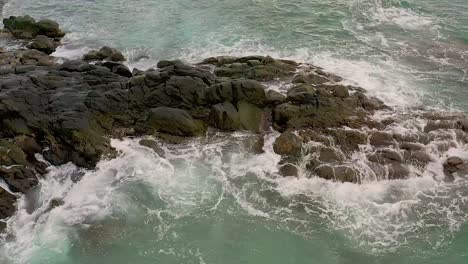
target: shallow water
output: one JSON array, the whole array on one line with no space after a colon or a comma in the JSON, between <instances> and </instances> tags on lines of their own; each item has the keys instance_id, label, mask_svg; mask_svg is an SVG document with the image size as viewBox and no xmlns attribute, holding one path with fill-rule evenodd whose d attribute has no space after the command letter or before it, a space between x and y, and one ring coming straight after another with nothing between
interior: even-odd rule
<instances>
[{"instance_id":1,"label":"shallow water","mask_svg":"<svg viewBox=\"0 0 468 264\"><path fill-rule=\"evenodd\" d=\"M219 135L209 140L203 139L178 147L167 145L164 158L130 140L112 142L123 153L117 159L101 162L96 171L84 171L83 179L77 183L71 182L78 170L72 164L50 169L50 173L33 194L22 199L19 205L20 210L9 222L10 235L2 242L0 260L6 263L237 263L467 263L468 227L465 223L468 218L468 183L464 180L446 183L433 179L441 176L441 157L417 178L399 181L368 181L361 185L328 182L317 178L284 179L277 176L278 156L271 151L271 143L277 133L267 134L266 154L249 154L239 142L250 135L239 134L235 136ZM26 14L57 19L68 33L64 45L54 55L66 57L78 57L91 48L109 44L126 51L131 67L150 68L160 59L183 59L193 63L214 55L268 54L316 64L345 77L347 81L361 86L402 112L406 109L423 105L440 109L468 110L468 3L464 0L389 1L381 0L289 0L171 1L149 0L68 0L11 0L3 9L3 16ZM448 153L466 155L468 147L459 145ZM50 204L55 198L64 201L53 209Z\"/></svg>"}]
</instances>

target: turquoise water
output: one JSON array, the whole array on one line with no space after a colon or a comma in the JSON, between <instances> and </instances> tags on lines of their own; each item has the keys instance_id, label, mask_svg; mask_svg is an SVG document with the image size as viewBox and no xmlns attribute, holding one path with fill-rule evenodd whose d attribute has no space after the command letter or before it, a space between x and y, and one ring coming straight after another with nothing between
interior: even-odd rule
<instances>
[{"instance_id":1,"label":"turquoise water","mask_svg":"<svg viewBox=\"0 0 468 264\"><path fill-rule=\"evenodd\" d=\"M19 205L20 211L8 223L15 236L6 238L0 250L1 263L65 264L76 263L161 263L165 264L208 263L221 264L260 263L386 263L467 263L468 227L465 223L468 218L468 182L442 183L427 177L393 182L372 182L361 185L333 183L315 179L284 179L275 177L278 158L270 149L263 155L248 154L235 139L222 137L210 142L198 142L180 147L168 146L166 158L161 157L129 140L113 144L122 151L122 156L112 161L103 161L96 171L88 171L82 182L74 183L68 179L77 169L70 165L53 169L38 189L36 210L32 213L25 197ZM69 33L56 56L78 57L91 48L112 45L127 52L132 67L150 68L159 60L176 58L194 62L213 55L268 54L317 64L363 87L399 109L421 105L468 111L468 2L464 0L387 1L383 0L201 0L197 1L125 0L10 0L3 9L3 16L25 14L56 19ZM62 199L64 204L51 210L48 205L51 199Z\"/></svg>"}]
</instances>

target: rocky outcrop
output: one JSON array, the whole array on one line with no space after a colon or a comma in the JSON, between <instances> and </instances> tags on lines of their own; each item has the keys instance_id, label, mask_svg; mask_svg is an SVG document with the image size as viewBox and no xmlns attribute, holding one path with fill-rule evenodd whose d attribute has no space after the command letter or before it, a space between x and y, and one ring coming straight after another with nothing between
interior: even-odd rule
<instances>
[{"instance_id":1,"label":"rocky outcrop","mask_svg":"<svg viewBox=\"0 0 468 264\"><path fill-rule=\"evenodd\" d=\"M59 27L58 23L52 20L48 19L44 19L36 22L36 20L30 16L20 16L19 17L11 16L2 20L5 27L14 37L24 39L32 39L39 35L43 35L49 38L62 38L65 34Z\"/></svg>"},{"instance_id":2,"label":"rocky outcrop","mask_svg":"<svg viewBox=\"0 0 468 264\"><path fill-rule=\"evenodd\" d=\"M272 127L282 133L274 143L273 150L282 157L277 170L284 176L298 176L319 177L329 180L359 183L364 179L363 172L373 179L401 179L411 176L417 168L426 166L434 160L425 150L430 148L448 150L457 139L468 142L466 118L421 117L429 120L426 126L411 134L398 134L391 129L392 124L402 120L377 120L371 116L377 111L392 110L378 99L366 95L364 89L341 84L341 78L313 65L261 56L208 58L198 65L187 65L180 61L160 61L157 68L144 71L131 70L120 62L125 60L124 55L112 48L104 47L86 54L82 60L70 60L58 65L49 54L54 51L57 39L64 35L55 21L46 20L36 21L29 17L11 17L5 21L5 26L14 36L33 40L29 47L33 49L0 52L0 177L14 193L26 193L37 184L47 165L36 158L39 153L49 164L58 165L70 162L85 168L93 168L102 157L115 155L108 138L151 135L173 143L204 135L209 128L224 131L246 130L260 135ZM0 219L11 215L16 197L0 188ZM466 162L451 157L444 166L447 175L457 175L464 171ZM291 88L285 93L267 89L268 82L279 81ZM264 148L262 139L246 143L252 153L262 153ZM141 145L165 155L154 141L142 140ZM356 164L355 157L357 151L363 151L363 164ZM451 129L451 134L439 133Z\"/></svg>"}]
</instances>

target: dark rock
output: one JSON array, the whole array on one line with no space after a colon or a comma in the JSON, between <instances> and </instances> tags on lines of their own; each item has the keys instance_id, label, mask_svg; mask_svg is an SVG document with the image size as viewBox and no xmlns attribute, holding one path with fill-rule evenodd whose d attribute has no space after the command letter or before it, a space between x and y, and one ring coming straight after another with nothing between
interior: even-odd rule
<instances>
[{"instance_id":1,"label":"dark rock","mask_svg":"<svg viewBox=\"0 0 468 264\"><path fill-rule=\"evenodd\" d=\"M446 162L447 165L450 166L455 167L459 165L463 164L463 160L461 158L453 156L454 157L449 157Z\"/></svg>"},{"instance_id":2,"label":"dark rock","mask_svg":"<svg viewBox=\"0 0 468 264\"><path fill-rule=\"evenodd\" d=\"M33 42L28 45L28 48L33 49L35 49L43 52L47 54L50 54L56 51L56 47L52 40L47 37L43 35L38 35Z\"/></svg>"},{"instance_id":3,"label":"dark rock","mask_svg":"<svg viewBox=\"0 0 468 264\"><path fill-rule=\"evenodd\" d=\"M4 219L11 216L15 211L15 209L16 197L0 187L0 219ZM1 231L2 227L0 227Z\"/></svg>"},{"instance_id":4,"label":"dark rock","mask_svg":"<svg viewBox=\"0 0 468 264\"><path fill-rule=\"evenodd\" d=\"M292 81L294 83L314 84L315 85L323 84L331 81L327 76L321 75L317 73L313 72L314 73L304 74L299 74L294 77Z\"/></svg>"},{"instance_id":5,"label":"dark rock","mask_svg":"<svg viewBox=\"0 0 468 264\"><path fill-rule=\"evenodd\" d=\"M319 153L320 151L319 157L318 159L323 162L328 163L333 163L338 161L342 161L343 159L342 155L341 155L336 151L334 149L330 148L326 147L328 148L320 148Z\"/></svg>"},{"instance_id":6,"label":"dark rock","mask_svg":"<svg viewBox=\"0 0 468 264\"><path fill-rule=\"evenodd\" d=\"M455 121L447 120L438 120L436 121L430 120L427 124L425 128L424 127L424 132L428 132L441 129L453 129L457 128L457 124Z\"/></svg>"},{"instance_id":7,"label":"dark rock","mask_svg":"<svg viewBox=\"0 0 468 264\"><path fill-rule=\"evenodd\" d=\"M124 61L126 60L124 56L121 52L116 49L105 46L98 50L92 50L83 56L83 60L88 61L98 61L107 60L115 62L119 62Z\"/></svg>"},{"instance_id":8,"label":"dark rock","mask_svg":"<svg viewBox=\"0 0 468 264\"><path fill-rule=\"evenodd\" d=\"M394 144L394 140L392 134L391 134L387 132L376 131L372 133L371 134L369 138L370 144L376 146L389 146Z\"/></svg>"},{"instance_id":9,"label":"dark rock","mask_svg":"<svg viewBox=\"0 0 468 264\"><path fill-rule=\"evenodd\" d=\"M298 156L301 154L302 146L302 142L299 137L296 136L293 132L287 131L283 133L276 139L276 140L273 146L275 153L285 156Z\"/></svg>"},{"instance_id":10,"label":"dark rock","mask_svg":"<svg viewBox=\"0 0 468 264\"><path fill-rule=\"evenodd\" d=\"M388 166L388 179L392 179L390 180L397 179L404 179L409 177L410 173L409 169L404 165L403 164L395 163L393 164L386 165Z\"/></svg>"},{"instance_id":11,"label":"dark rock","mask_svg":"<svg viewBox=\"0 0 468 264\"><path fill-rule=\"evenodd\" d=\"M340 148L344 151L354 151L359 150L359 146L367 144L367 142L368 138L366 134L362 132L357 130L345 129L334 129L328 131L329 134L335 138L336 144L340 146Z\"/></svg>"},{"instance_id":12,"label":"dark rock","mask_svg":"<svg viewBox=\"0 0 468 264\"><path fill-rule=\"evenodd\" d=\"M156 141L147 139L143 139L139 141L139 144L143 146L147 147L151 149L157 154L161 157L165 158L165 152Z\"/></svg>"},{"instance_id":13,"label":"dark rock","mask_svg":"<svg viewBox=\"0 0 468 264\"><path fill-rule=\"evenodd\" d=\"M32 188L38 184L38 180L33 170L21 165L12 165L7 167L0 167L0 173L1 177L8 185L13 192L18 192L25 193Z\"/></svg>"},{"instance_id":14,"label":"dark rock","mask_svg":"<svg viewBox=\"0 0 468 264\"><path fill-rule=\"evenodd\" d=\"M284 177L297 177L298 175L298 167L291 163L284 163L279 165L279 173Z\"/></svg>"},{"instance_id":15,"label":"dark rock","mask_svg":"<svg viewBox=\"0 0 468 264\"><path fill-rule=\"evenodd\" d=\"M42 35L44 35L50 38L61 38L66 34L59 28L59 24L55 21L48 19L44 19L39 21L36 25L38 29L38 33Z\"/></svg>"},{"instance_id":16,"label":"dark rock","mask_svg":"<svg viewBox=\"0 0 468 264\"><path fill-rule=\"evenodd\" d=\"M227 131L233 131L241 129L240 117L239 113L233 104L228 102L224 102L226 103L222 103L214 105L211 110L210 117L211 122L216 128Z\"/></svg>"},{"instance_id":17,"label":"dark rock","mask_svg":"<svg viewBox=\"0 0 468 264\"><path fill-rule=\"evenodd\" d=\"M32 39L39 35L44 35L50 38L62 38L65 34L59 27L58 23L52 20L48 19L41 20L37 23L32 17L28 16L21 16L17 17L13 16L9 16L11 17L3 19L3 23L6 29L10 31L14 37L18 38L27 39Z\"/></svg>"},{"instance_id":18,"label":"dark rock","mask_svg":"<svg viewBox=\"0 0 468 264\"><path fill-rule=\"evenodd\" d=\"M317 176L321 178L331 180L335 179L335 176L334 169L332 166L328 165L320 165L314 171Z\"/></svg>"},{"instance_id":19,"label":"dark rock","mask_svg":"<svg viewBox=\"0 0 468 264\"><path fill-rule=\"evenodd\" d=\"M193 119L187 111L180 109L173 108L167 107L159 107L150 110L148 115L145 121L145 125L149 126L152 130L156 132L160 132L172 135L181 136L192 136L201 135L205 130L203 123L201 121Z\"/></svg>"},{"instance_id":20,"label":"dark rock","mask_svg":"<svg viewBox=\"0 0 468 264\"><path fill-rule=\"evenodd\" d=\"M468 119L461 119L463 120L459 120L457 123L457 126L465 132L468 132Z\"/></svg>"},{"instance_id":21,"label":"dark rock","mask_svg":"<svg viewBox=\"0 0 468 264\"><path fill-rule=\"evenodd\" d=\"M296 66L281 60L276 60L268 56L267 57L257 56L247 56L249 57L236 58L226 57L206 59L203 63L212 64L216 65L215 74L220 77L239 78L251 79L261 81L267 81L292 76L294 73Z\"/></svg>"},{"instance_id":22,"label":"dark rock","mask_svg":"<svg viewBox=\"0 0 468 264\"><path fill-rule=\"evenodd\" d=\"M242 128L251 131L255 133L259 133L265 131L269 126L271 119L271 112L267 110L262 109L254 105L244 101L240 101L237 105L239 116L240 124Z\"/></svg>"},{"instance_id":23,"label":"dark rock","mask_svg":"<svg viewBox=\"0 0 468 264\"><path fill-rule=\"evenodd\" d=\"M420 143L407 142L404 142L400 143L400 148L403 149L413 151L423 150L424 149L424 145Z\"/></svg>"},{"instance_id":24,"label":"dark rock","mask_svg":"<svg viewBox=\"0 0 468 264\"><path fill-rule=\"evenodd\" d=\"M334 167L335 179L335 180L343 182L351 182L356 183L360 181L358 174L356 170L348 166L342 165Z\"/></svg>"},{"instance_id":25,"label":"dark rock","mask_svg":"<svg viewBox=\"0 0 468 264\"><path fill-rule=\"evenodd\" d=\"M286 96L285 96L280 93L273 90L268 90L266 94L266 103L270 105L276 105L280 104L286 100Z\"/></svg>"},{"instance_id":26,"label":"dark rock","mask_svg":"<svg viewBox=\"0 0 468 264\"><path fill-rule=\"evenodd\" d=\"M251 80L233 80L235 81L222 82L211 86L208 91L207 96L210 102L214 104L224 102L230 102L236 104L240 101L245 101L253 104L258 106L262 106L266 103L266 98L265 87L261 84L255 81Z\"/></svg>"},{"instance_id":27,"label":"dark rock","mask_svg":"<svg viewBox=\"0 0 468 264\"><path fill-rule=\"evenodd\" d=\"M132 73L127 66L123 65L119 65L114 67L113 66L112 72L121 76L127 77L130 78L134 75Z\"/></svg>"},{"instance_id":28,"label":"dark rock","mask_svg":"<svg viewBox=\"0 0 468 264\"><path fill-rule=\"evenodd\" d=\"M380 149L368 157L369 161L370 161L383 164L398 163L404 162L403 161L403 157L397 151L390 149Z\"/></svg>"}]
</instances>

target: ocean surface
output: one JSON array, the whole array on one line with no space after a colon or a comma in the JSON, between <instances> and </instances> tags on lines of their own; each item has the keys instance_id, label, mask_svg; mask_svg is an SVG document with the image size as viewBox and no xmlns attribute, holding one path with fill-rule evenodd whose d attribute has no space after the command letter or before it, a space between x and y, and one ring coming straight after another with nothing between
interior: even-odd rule
<instances>
[{"instance_id":1,"label":"ocean surface","mask_svg":"<svg viewBox=\"0 0 468 264\"><path fill-rule=\"evenodd\" d=\"M215 134L178 146L163 144L164 156L138 144L138 139L113 140L112 145L122 153L116 159L100 161L96 170L88 171L77 168L72 164L51 168L35 191L20 199L17 213L8 222L9 235L0 239L0 263L17 264L206 264L344 264L359 263L468 264L468 180L440 181L443 157L430 165L421 177L391 181L366 181L360 185L332 182L314 178L279 178L276 166L281 158L272 151L272 143L279 133L272 131L266 135L265 153L258 155L248 152L242 142L253 136L246 133ZM395 113L404 113L420 107L468 112L468 0L196 0L9 0L3 8L3 16L28 14L38 18L56 19L68 33L55 57L78 58L91 49L107 45L123 50L129 58L129 66L144 69L153 68L160 59L181 59L192 64L210 56L261 54L315 64L346 78L346 82L361 86L396 109ZM447 153L468 158L468 147L460 145ZM84 175L80 182L71 181L77 174ZM58 200L62 201L55 208L49 205Z\"/></svg>"}]
</instances>

